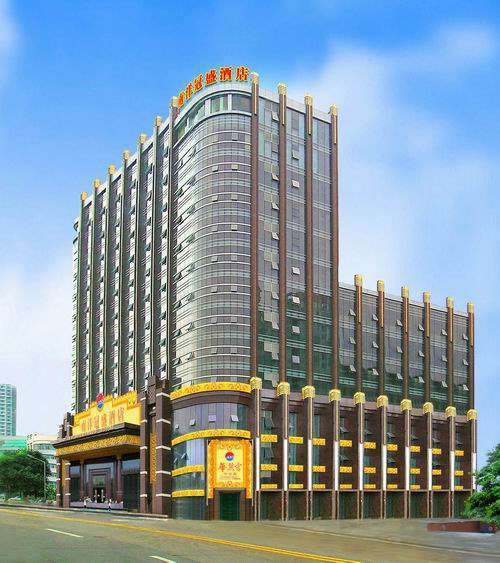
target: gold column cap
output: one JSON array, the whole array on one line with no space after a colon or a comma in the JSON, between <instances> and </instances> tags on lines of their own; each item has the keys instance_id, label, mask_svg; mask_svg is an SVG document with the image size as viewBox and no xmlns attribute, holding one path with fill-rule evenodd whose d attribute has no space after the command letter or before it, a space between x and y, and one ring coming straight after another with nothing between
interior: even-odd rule
<instances>
[{"instance_id":1,"label":"gold column cap","mask_svg":"<svg viewBox=\"0 0 500 563\"><path fill-rule=\"evenodd\" d=\"M250 377L250 382L251 390L255 390L262 389L262 379L259 377L255 376L251 378Z\"/></svg>"},{"instance_id":2,"label":"gold column cap","mask_svg":"<svg viewBox=\"0 0 500 563\"><path fill-rule=\"evenodd\" d=\"M447 297L446 302L447 309L448 308L453 308L454 306L454 299L451 297Z\"/></svg>"},{"instance_id":3,"label":"gold column cap","mask_svg":"<svg viewBox=\"0 0 500 563\"><path fill-rule=\"evenodd\" d=\"M128 150L124 150L123 153L123 160L127 161L130 157L130 151Z\"/></svg>"},{"instance_id":4,"label":"gold column cap","mask_svg":"<svg viewBox=\"0 0 500 563\"><path fill-rule=\"evenodd\" d=\"M409 298L409 288L406 286L402 286L401 289L401 296L404 298Z\"/></svg>"},{"instance_id":5,"label":"gold column cap","mask_svg":"<svg viewBox=\"0 0 500 563\"><path fill-rule=\"evenodd\" d=\"M430 303L430 292L426 291L423 294L423 302L426 303Z\"/></svg>"},{"instance_id":6,"label":"gold column cap","mask_svg":"<svg viewBox=\"0 0 500 563\"><path fill-rule=\"evenodd\" d=\"M447 418L452 417L456 417L457 412L456 411L456 407L452 406L448 406L445 410L445 414Z\"/></svg>"},{"instance_id":7,"label":"gold column cap","mask_svg":"<svg viewBox=\"0 0 500 563\"><path fill-rule=\"evenodd\" d=\"M171 103L170 104L171 108L177 108L178 106L178 98L177 96L173 96L171 99Z\"/></svg>"},{"instance_id":8,"label":"gold column cap","mask_svg":"<svg viewBox=\"0 0 500 563\"><path fill-rule=\"evenodd\" d=\"M400 404L401 411L410 410L411 412L412 408L412 403L410 399L403 399L400 403Z\"/></svg>"},{"instance_id":9,"label":"gold column cap","mask_svg":"<svg viewBox=\"0 0 500 563\"><path fill-rule=\"evenodd\" d=\"M365 393L359 391L355 393L353 397L354 401L354 404L364 404L366 399L365 398Z\"/></svg>"},{"instance_id":10,"label":"gold column cap","mask_svg":"<svg viewBox=\"0 0 500 563\"><path fill-rule=\"evenodd\" d=\"M290 385L287 381L283 381L277 384L276 392L277 396L285 395L289 395L290 393Z\"/></svg>"},{"instance_id":11,"label":"gold column cap","mask_svg":"<svg viewBox=\"0 0 500 563\"><path fill-rule=\"evenodd\" d=\"M162 117L160 116L156 116L154 121L154 125L159 127L162 123Z\"/></svg>"},{"instance_id":12,"label":"gold column cap","mask_svg":"<svg viewBox=\"0 0 500 563\"><path fill-rule=\"evenodd\" d=\"M254 84L259 84L259 75L257 72L253 71L252 73L251 71L251 82Z\"/></svg>"},{"instance_id":13,"label":"gold column cap","mask_svg":"<svg viewBox=\"0 0 500 563\"><path fill-rule=\"evenodd\" d=\"M340 389L331 389L328 394L328 398L329 402L338 401L342 400L341 399L341 393Z\"/></svg>"},{"instance_id":14,"label":"gold column cap","mask_svg":"<svg viewBox=\"0 0 500 563\"><path fill-rule=\"evenodd\" d=\"M467 305L467 312L470 313L474 313L474 303L470 302L468 302Z\"/></svg>"},{"instance_id":15,"label":"gold column cap","mask_svg":"<svg viewBox=\"0 0 500 563\"><path fill-rule=\"evenodd\" d=\"M138 141L141 145L145 143L147 138L147 135L143 133L139 135Z\"/></svg>"},{"instance_id":16,"label":"gold column cap","mask_svg":"<svg viewBox=\"0 0 500 563\"><path fill-rule=\"evenodd\" d=\"M279 83L278 86L278 93L281 95L286 95L287 91L287 87L285 83Z\"/></svg>"},{"instance_id":17,"label":"gold column cap","mask_svg":"<svg viewBox=\"0 0 500 563\"><path fill-rule=\"evenodd\" d=\"M354 279L355 286L361 287L363 284L363 280L362 275L359 274L355 274Z\"/></svg>"},{"instance_id":18,"label":"gold column cap","mask_svg":"<svg viewBox=\"0 0 500 563\"><path fill-rule=\"evenodd\" d=\"M302 397L303 399L310 398L314 398L315 396L315 387L311 385L307 385L302 388Z\"/></svg>"},{"instance_id":19,"label":"gold column cap","mask_svg":"<svg viewBox=\"0 0 500 563\"><path fill-rule=\"evenodd\" d=\"M431 415L434 411L434 407L432 402L425 402L423 405L423 412L424 414L431 413Z\"/></svg>"},{"instance_id":20,"label":"gold column cap","mask_svg":"<svg viewBox=\"0 0 500 563\"><path fill-rule=\"evenodd\" d=\"M108 173L109 175L113 175L115 173L116 169L115 165L112 164L108 166Z\"/></svg>"},{"instance_id":21,"label":"gold column cap","mask_svg":"<svg viewBox=\"0 0 500 563\"><path fill-rule=\"evenodd\" d=\"M337 116L338 114L338 109L336 105L334 104L330 106L330 114L334 116Z\"/></svg>"},{"instance_id":22,"label":"gold column cap","mask_svg":"<svg viewBox=\"0 0 500 563\"><path fill-rule=\"evenodd\" d=\"M100 179L94 179L93 184L94 189L97 189L101 184L101 183Z\"/></svg>"},{"instance_id":23,"label":"gold column cap","mask_svg":"<svg viewBox=\"0 0 500 563\"><path fill-rule=\"evenodd\" d=\"M385 292L385 282L382 280L378 280L377 283L377 291L380 292Z\"/></svg>"},{"instance_id":24,"label":"gold column cap","mask_svg":"<svg viewBox=\"0 0 500 563\"><path fill-rule=\"evenodd\" d=\"M87 194L88 196L87 192L82 192L80 197L82 202L84 202L87 198Z\"/></svg>"},{"instance_id":25,"label":"gold column cap","mask_svg":"<svg viewBox=\"0 0 500 563\"><path fill-rule=\"evenodd\" d=\"M467 412L467 419L468 421L473 420L477 420L478 414L476 409L469 409Z\"/></svg>"},{"instance_id":26,"label":"gold column cap","mask_svg":"<svg viewBox=\"0 0 500 563\"><path fill-rule=\"evenodd\" d=\"M383 407L387 407L389 403L388 396L386 395L381 395L377 397L377 408Z\"/></svg>"},{"instance_id":27,"label":"gold column cap","mask_svg":"<svg viewBox=\"0 0 500 563\"><path fill-rule=\"evenodd\" d=\"M306 93L304 97L304 101L306 105L312 106L313 102L313 98L311 94L307 93Z\"/></svg>"}]
</instances>

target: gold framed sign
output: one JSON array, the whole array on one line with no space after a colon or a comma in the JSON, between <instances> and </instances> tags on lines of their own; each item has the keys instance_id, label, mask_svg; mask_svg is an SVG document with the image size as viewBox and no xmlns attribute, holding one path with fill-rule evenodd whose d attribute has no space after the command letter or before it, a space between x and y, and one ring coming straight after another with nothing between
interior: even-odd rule
<instances>
[{"instance_id":1,"label":"gold framed sign","mask_svg":"<svg viewBox=\"0 0 500 563\"><path fill-rule=\"evenodd\" d=\"M246 492L246 498L252 498L252 464L251 443L247 440L220 440L216 439L210 441L208 445L208 498L213 498L214 489L219 488L239 489L244 488Z\"/></svg>"}]
</instances>

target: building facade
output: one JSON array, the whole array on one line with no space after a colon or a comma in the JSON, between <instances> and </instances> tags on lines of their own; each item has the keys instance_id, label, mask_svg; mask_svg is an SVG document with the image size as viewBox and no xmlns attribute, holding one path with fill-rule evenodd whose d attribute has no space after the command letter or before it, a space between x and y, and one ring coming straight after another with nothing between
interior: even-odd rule
<instances>
[{"instance_id":1,"label":"building facade","mask_svg":"<svg viewBox=\"0 0 500 563\"><path fill-rule=\"evenodd\" d=\"M400 297L387 295L382 280L375 291L365 289L359 275L352 286L338 283L338 114L334 105L327 114L314 107L309 94L301 104L288 98L285 85L279 84L277 93L260 88L258 75L243 67L226 67L198 75L172 102L168 120L155 119L153 136L140 135L135 155L125 150L120 169L110 165L106 182L94 181L93 195L82 194L73 249L73 405L64 418L57 443L59 504L77 506L87 495L97 502L110 497L120 507L187 518L274 519L418 517L456 515L474 488L477 413L474 409L474 310L470 303L465 314L455 310L451 297L443 307L431 305L428 292L417 302L403 286Z\"/></svg>"},{"instance_id":2,"label":"building facade","mask_svg":"<svg viewBox=\"0 0 500 563\"><path fill-rule=\"evenodd\" d=\"M16 452L20 450L24 450L27 448L27 444L26 437L22 436L0 436L0 457L2 454Z\"/></svg>"},{"instance_id":3,"label":"building facade","mask_svg":"<svg viewBox=\"0 0 500 563\"><path fill-rule=\"evenodd\" d=\"M16 436L17 399L17 391L15 386L8 384L0 384L0 436Z\"/></svg>"},{"instance_id":4,"label":"building facade","mask_svg":"<svg viewBox=\"0 0 500 563\"><path fill-rule=\"evenodd\" d=\"M56 480L56 464L55 449L53 443L57 438L57 436L38 433L31 433L26 438L26 446L29 451L39 451L44 456L47 461L47 479L49 483L55 484Z\"/></svg>"}]
</instances>

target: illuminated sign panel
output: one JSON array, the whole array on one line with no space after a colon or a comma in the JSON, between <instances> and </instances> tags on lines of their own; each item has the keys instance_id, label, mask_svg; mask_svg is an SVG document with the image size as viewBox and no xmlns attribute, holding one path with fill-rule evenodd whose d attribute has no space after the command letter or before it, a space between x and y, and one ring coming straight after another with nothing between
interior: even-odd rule
<instances>
[{"instance_id":1,"label":"illuminated sign panel","mask_svg":"<svg viewBox=\"0 0 500 563\"><path fill-rule=\"evenodd\" d=\"M252 492L251 463L251 443L247 440L211 440L208 446L208 497L213 499L213 493L214 489L224 488L235 489L246 489L246 498L251 498Z\"/></svg>"},{"instance_id":2,"label":"illuminated sign panel","mask_svg":"<svg viewBox=\"0 0 500 563\"><path fill-rule=\"evenodd\" d=\"M137 394L134 390L124 395L114 398L112 396L104 397L100 394L97 401L90 406L87 410L75 415L72 431L72 436L76 436L84 434L90 434L102 430L109 429L119 424L128 423L140 425L140 404L137 400Z\"/></svg>"},{"instance_id":3,"label":"illuminated sign panel","mask_svg":"<svg viewBox=\"0 0 500 563\"><path fill-rule=\"evenodd\" d=\"M196 93L201 90L206 86L220 82L226 82L235 80L241 82L247 82L249 77L249 68L245 66L239 66L234 68L231 66L225 66L218 69L212 69L195 77L178 95L178 107L180 108Z\"/></svg>"}]
</instances>

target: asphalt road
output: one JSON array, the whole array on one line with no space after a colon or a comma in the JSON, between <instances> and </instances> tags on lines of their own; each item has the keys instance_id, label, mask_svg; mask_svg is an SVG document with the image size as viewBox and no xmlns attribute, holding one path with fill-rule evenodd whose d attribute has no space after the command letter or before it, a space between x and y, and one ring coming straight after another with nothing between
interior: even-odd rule
<instances>
[{"instance_id":1,"label":"asphalt road","mask_svg":"<svg viewBox=\"0 0 500 563\"><path fill-rule=\"evenodd\" d=\"M391 525L402 527L394 522L388 522L386 528L390 532L384 537L374 526L384 527L385 523L342 523L342 529L329 522L258 523L158 520L104 513L91 513L11 508L0 508L0 562L104 562L169 561L177 563L191 562L310 561L381 561L385 562L438 561L493 561L500 562L500 538L485 536L470 541L464 534L455 534L455 541L450 535L436 534L419 537L413 532L406 536L391 532Z\"/></svg>"}]
</instances>

